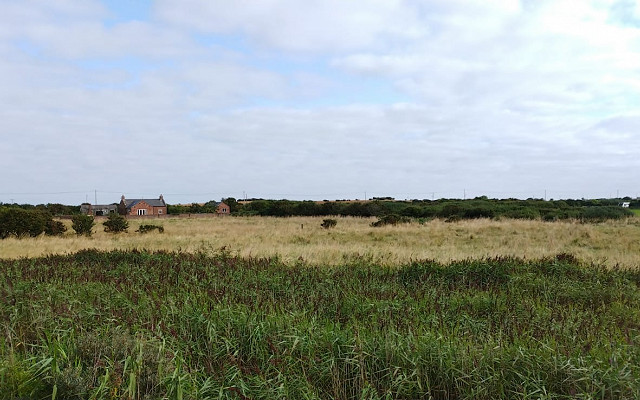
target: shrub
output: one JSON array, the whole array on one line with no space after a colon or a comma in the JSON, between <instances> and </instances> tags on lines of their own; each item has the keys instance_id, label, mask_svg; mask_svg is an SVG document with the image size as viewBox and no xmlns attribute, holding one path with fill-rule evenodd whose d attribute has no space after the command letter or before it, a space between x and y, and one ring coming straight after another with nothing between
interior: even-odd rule
<instances>
[{"instance_id":1,"label":"shrub","mask_svg":"<svg viewBox=\"0 0 640 400\"><path fill-rule=\"evenodd\" d=\"M536 209L529 207L522 208L516 209L506 211L503 215L507 218L518 219L523 219L534 220L540 217L540 212Z\"/></svg>"},{"instance_id":2,"label":"shrub","mask_svg":"<svg viewBox=\"0 0 640 400\"><path fill-rule=\"evenodd\" d=\"M463 219L458 215L452 215L447 218L446 218L444 222L447 223L453 223L461 221Z\"/></svg>"},{"instance_id":3,"label":"shrub","mask_svg":"<svg viewBox=\"0 0 640 400\"><path fill-rule=\"evenodd\" d=\"M489 218L493 218L495 215L495 211L487 207L474 207L464 211L462 218L467 219Z\"/></svg>"},{"instance_id":4,"label":"shrub","mask_svg":"<svg viewBox=\"0 0 640 400\"><path fill-rule=\"evenodd\" d=\"M44 232L47 226L52 220L51 215L45 211L37 210L30 210L15 208L0 209L0 238L4 239L10 236L22 237L27 236L35 237Z\"/></svg>"},{"instance_id":5,"label":"shrub","mask_svg":"<svg viewBox=\"0 0 640 400\"><path fill-rule=\"evenodd\" d=\"M387 225L396 225L402 223L408 223L412 220L407 217L394 214L390 214L379 217L378 221L372 223L371 226L374 227L379 227Z\"/></svg>"},{"instance_id":6,"label":"shrub","mask_svg":"<svg viewBox=\"0 0 640 400\"><path fill-rule=\"evenodd\" d=\"M67 231L67 227L61 221L57 221L52 219L48 221L45 227L45 234L51 236L59 236L63 234Z\"/></svg>"},{"instance_id":7,"label":"shrub","mask_svg":"<svg viewBox=\"0 0 640 400\"><path fill-rule=\"evenodd\" d=\"M601 222L607 220L613 220L626 218L632 215L634 215L627 209L619 207L603 206L597 207L586 207L581 214L580 219L586 222Z\"/></svg>"},{"instance_id":8,"label":"shrub","mask_svg":"<svg viewBox=\"0 0 640 400\"><path fill-rule=\"evenodd\" d=\"M75 231L77 235L82 235L91 236L93 228L95 224L93 216L87 215L77 215L72 218L72 227L74 231Z\"/></svg>"},{"instance_id":9,"label":"shrub","mask_svg":"<svg viewBox=\"0 0 640 400\"><path fill-rule=\"evenodd\" d=\"M165 227L156 225L148 224L143 224L145 225L140 225L140 227L135 231L143 234L156 230L160 233L164 233L164 228Z\"/></svg>"},{"instance_id":10,"label":"shrub","mask_svg":"<svg viewBox=\"0 0 640 400\"><path fill-rule=\"evenodd\" d=\"M323 219L323 223L321 225L323 228L328 229L336 226L337 224L337 220L333 219Z\"/></svg>"},{"instance_id":11,"label":"shrub","mask_svg":"<svg viewBox=\"0 0 640 400\"><path fill-rule=\"evenodd\" d=\"M124 232L128 229L129 225L126 219L122 216L118 214L110 214L107 220L103 224L105 232L116 233Z\"/></svg>"}]
</instances>

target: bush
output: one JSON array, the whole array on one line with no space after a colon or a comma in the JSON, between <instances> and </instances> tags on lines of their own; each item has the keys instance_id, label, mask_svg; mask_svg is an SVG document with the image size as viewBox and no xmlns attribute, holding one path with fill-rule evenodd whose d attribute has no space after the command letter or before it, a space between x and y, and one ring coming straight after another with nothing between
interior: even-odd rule
<instances>
[{"instance_id":1,"label":"bush","mask_svg":"<svg viewBox=\"0 0 640 400\"><path fill-rule=\"evenodd\" d=\"M634 214L627 209L619 207L603 206L597 207L586 207L581 214L580 219L584 222L601 222L607 220L613 220L626 218Z\"/></svg>"},{"instance_id":2,"label":"bush","mask_svg":"<svg viewBox=\"0 0 640 400\"><path fill-rule=\"evenodd\" d=\"M63 234L67 231L67 227L60 221L56 221L52 219L46 224L45 229L45 234L51 236L59 236Z\"/></svg>"},{"instance_id":3,"label":"bush","mask_svg":"<svg viewBox=\"0 0 640 400\"><path fill-rule=\"evenodd\" d=\"M139 225L141 226L135 231L143 234L156 230L160 233L164 233L164 227L162 226L147 224L143 225Z\"/></svg>"},{"instance_id":4,"label":"bush","mask_svg":"<svg viewBox=\"0 0 640 400\"><path fill-rule=\"evenodd\" d=\"M118 214L110 214L107 220L103 224L105 232L116 233L124 232L128 229L129 225L126 219L122 216Z\"/></svg>"},{"instance_id":5,"label":"bush","mask_svg":"<svg viewBox=\"0 0 640 400\"><path fill-rule=\"evenodd\" d=\"M320 225L324 228L327 229L335 227L337 224L337 220L333 219L323 219L323 223Z\"/></svg>"},{"instance_id":6,"label":"bush","mask_svg":"<svg viewBox=\"0 0 640 400\"><path fill-rule=\"evenodd\" d=\"M77 235L82 235L91 236L93 228L95 224L93 216L87 215L77 215L72 218L72 227L74 231L75 231Z\"/></svg>"},{"instance_id":7,"label":"bush","mask_svg":"<svg viewBox=\"0 0 640 400\"><path fill-rule=\"evenodd\" d=\"M387 225L396 225L402 223L408 223L412 220L410 218L402 216L395 214L390 214L379 217L378 221L372 223L371 226L374 227L379 227Z\"/></svg>"},{"instance_id":8,"label":"bush","mask_svg":"<svg viewBox=\"0 0 640 400\"><path fill-rule=\"evenodd\" d=\"M10 236L21 237L27 236L35 237L46 231L47 225L53 222L51 216L48 212L39 210L30 210L15 208L0 209L0 238L3 239Z\"/></svg>"},{"instance_id":9,"label":"bush","mask_svg":"<svg viewBox=\"0 0 640 400\"><path fill-rule=\"evenodd\" d=\"M475 208L470 208L464 211L462 218L467 219L491 218L495 217L495 211L487 207L473 207Z\"/></svg>"}]
</instances>

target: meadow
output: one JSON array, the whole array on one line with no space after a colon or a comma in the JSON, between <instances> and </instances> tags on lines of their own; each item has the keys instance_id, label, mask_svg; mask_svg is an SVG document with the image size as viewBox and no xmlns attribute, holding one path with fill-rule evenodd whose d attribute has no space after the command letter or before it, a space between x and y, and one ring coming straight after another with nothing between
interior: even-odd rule
<instances>
[{"instance_id":1,"label":"meadow","mask_svg":"<svg viewBox=\"0 0 640 400\"><path fill-rule=\"evenodd\" d=\"M376 218L343 217L337 219L337 227L326 230L321 227L323 217L232 217L228 218L179 218L140 220L131 220L128 233L115 234L105 233L99 219L92 237L76 236L71 229L62 237L41 236L34 238L0 240L0 258L36 257L51 254L68 254L84 249L115 250L158 250L212 253L223 247L234 254L246 257L278 257L288 263L300 261L321 265L339 265L352 258L368 258L382 265L397 265L415 260L430 259L445 263L455 260L472 259L501 256L511 256L534 259L568 253L587 263L633 267L640 265L640 218L586 224L574 221L543 222L539 220L479 219L448 223L441 219L375 228L370 225ZM141 234L135 232L142 223L162 224L166 232Z\"/></svg>"},{"instance_id":2,"label":"meadow","mask_svg":"<svg viewBox=\"0 0 640 400\"><path fill-rule=\"evenodd\" d=\"M63 236L0 240L0 398L15 399L565 399L640 399L640 272L638 265L640 226L635 219L594 224L509 220L476 220L447 223L440 220L372 228L372 219L339 218L335 228L321 228L322 218L239 218L131 220L128 234L106 234L98 224L93 237ZM164 225L165 233L136 234L137 226L151 222Z\"/></svg>"},{"instance_id":3,"label":"meadow","mask_svg":"<svg viewBox=\"0 0 640 400\"><path fill-rule=\"evenodd\" d=\"M428 260L387 268L359 258L337 267L286 264L274 258L240 258L223 251L211 255L125 251L99 252L92 249L71 255L0 262L0 321L0 394L1 398L62 399L594 399L631 399L640 397L640 275L639 271L584 266L568 255L529 261L507 257L442 264Z\"/></svg>"}]
</instances>

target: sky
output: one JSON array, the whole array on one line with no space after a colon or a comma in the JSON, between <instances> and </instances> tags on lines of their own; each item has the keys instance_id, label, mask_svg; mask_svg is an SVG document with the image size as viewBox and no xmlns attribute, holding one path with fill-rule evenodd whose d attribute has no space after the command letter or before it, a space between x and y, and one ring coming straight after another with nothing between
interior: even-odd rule
<instances>
[{"instance_id":1,"label":"sky","mask_svg":"<svg viewBox=\"0 0 640 400\"><path fill-rule=\"evenodd\" d=\"M218 200L225 197L313 200L354 199L389 196L402 199L469 198L485 195L491 198L592 198L640 196L640 2L633 0L232 0L0 0L0 203L118 203L122 194L130 198L157 198L161 193L169 204Z\"/></svg>"}]
</instances>

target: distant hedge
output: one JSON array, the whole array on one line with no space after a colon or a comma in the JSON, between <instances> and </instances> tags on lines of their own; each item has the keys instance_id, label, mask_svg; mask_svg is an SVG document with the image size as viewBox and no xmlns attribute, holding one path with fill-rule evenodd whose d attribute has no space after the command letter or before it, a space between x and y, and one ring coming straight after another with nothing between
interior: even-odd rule
<instances>
[{"instance_id":1,"label":"distant hedge","mask_svg":"<svg viewBox=\"0 0 640 400\"><path fill-rule=\"evenodd\" d=\"M467 219L488 218L539 219L547 221L572 219L590 222L624 218L634 215L629 209L620 207L618 199L581 200L505 199L489 199L484 196L468 200L452 199L400 201L390 200L356 201L328 201L324 202L256 199L236 207L234 215L251 215L284 217L293 216L333 216L378 217L394 215L417 219L439 218L450 221Z\"/></svg>"}]
</instances>

